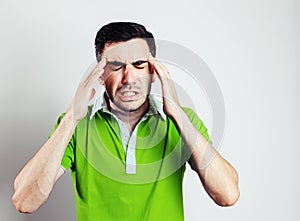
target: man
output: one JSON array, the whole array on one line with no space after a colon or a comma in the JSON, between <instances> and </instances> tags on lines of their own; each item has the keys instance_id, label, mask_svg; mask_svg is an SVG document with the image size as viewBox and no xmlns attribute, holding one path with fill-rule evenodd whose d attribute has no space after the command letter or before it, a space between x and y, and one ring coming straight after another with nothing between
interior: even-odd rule
<instances>
[{"instance_id":1,"label":"man","mask_svg":"<svg viewBox=\"0 0 300 221\"><path fill-rule=\"evenodd\" d=\"M74 186L78 220L147 220L151 221L168 220L176 221L184 220L182 192L182 183L186 160L190 163L191 167L196 171L207 193L218 205L225 206L233 205L239 197L237 172L212 146L206 129L202 122L191 109L180 107L173 82L165 66L154 59L156 50L153 35L140 24L128 22L115 22L103 26L97 34L95 44L98 63L88 76L81 82L67 111L59 119L50 138L16 176L14 185L15 191L12 201L18 211L31 213L38 209L47 199L55 183L64 172L70 168ZM158 79L161 85L163 102L159 102L151 93L151 84ZM104 88L106 93L96 98L95 105L89 106L89 102L96 94L94 87L97 80Z\"/></svg>"}]
</instances>

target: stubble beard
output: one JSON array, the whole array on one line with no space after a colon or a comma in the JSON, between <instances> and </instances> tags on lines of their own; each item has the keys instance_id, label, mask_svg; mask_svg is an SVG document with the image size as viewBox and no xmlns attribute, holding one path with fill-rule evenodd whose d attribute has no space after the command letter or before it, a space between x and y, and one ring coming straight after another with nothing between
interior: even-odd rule
<instances>
[{"instance_id":1,"label":"stubble beard","mask_svg":"<svg viewBox=\"0 0 300 221\"><path fill-rule=\"evenodd\" d=\"M141 96L143 100L133 101L127 101L129 102L119 100L116 95L114 100L113 96L110 96L110 94L106 92L106 95L109 100L109 104L112 104L121 110L121 111L128 112L128 113L137 111L141 108L147 103L149 94L150 94L151 88L151 84L150 82L148 89L148 90L144 96L142 94ZM126 88L127 89L136 89L140 91L141 91L139 87L136 87L132 85L128 84L129 85L125 85L121 88L117 90L119 91ZM137 102L136 105L133 103ZM112 108L111 106L110 108Z\"/></svg>"},{"instance_id":2,"label":"stubble beard","mask_svg":"<svg viewBox=\"0 0 300 221\"><path fill-rule=\"evenodd\" d=\"M113 109L112 104L122 111L124 112L128 112L128 113L137 111L144 105L145 105L148 99L148 95L141 101L130 101L126 102L120 101L117 99L115 99L107 93L106 94L107 100L110 105L110 108ZM133 103L135 102L139 102L135 105ZM126 104L123 104L124 103ZM130 104L131 103L133 104Z\"/></svg>"}]
</instances>

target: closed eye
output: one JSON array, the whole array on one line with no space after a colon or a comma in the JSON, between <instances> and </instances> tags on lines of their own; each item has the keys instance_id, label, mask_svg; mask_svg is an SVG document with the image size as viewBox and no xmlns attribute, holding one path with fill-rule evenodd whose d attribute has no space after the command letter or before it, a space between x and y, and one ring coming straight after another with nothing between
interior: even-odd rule
<instances>
[{"instance_id":1,"label":"closed eye","mask_svg":"<svg viewBox=\"0 0 300 221\"><path fill-rule=\"evenodd\" d=\"M125 63L118 61L111 61L107 62L107 63L112 71L117 71L121 69L122 67L126 65Z\"/></svg>"},{"instance_id":2,"label":"closed eye","mask_svg":"<svg viewBox=\"0 0 300 221\"><path fill-rule=\"evenodd\" d=\"M112 66L109 68L113 71L117 71L124 67L124 65L120 66Z\"/></svg>"},{"instance_id":3,"label":"closed eye","mask_svg":"<svg viewBox=\"0 0 300 221\"><path fill-rule=\"evenodd\" d=\"M124 63L120 61L108 61L107 63L109 67L112 71L117 71L121 69L125 66L126 66L126 63ZM149 62L148 61L143 60L139 60L135 61L131 63L134 67L138 69L142 69L146 67L148 65L145 65Z\"/></svg>"},{"instance_id":4,"label":"closed eye","mask_svg":"<svg viewBox=\"0 0 300 221\"><path fill-rule=\"evenodd\" d=\"M145 63L146 65L147 63L147 61L143 60L137 60L139 61L132 62L132 64L135 68L142 69L146 67Z\"/></svg>"}]
</instances>

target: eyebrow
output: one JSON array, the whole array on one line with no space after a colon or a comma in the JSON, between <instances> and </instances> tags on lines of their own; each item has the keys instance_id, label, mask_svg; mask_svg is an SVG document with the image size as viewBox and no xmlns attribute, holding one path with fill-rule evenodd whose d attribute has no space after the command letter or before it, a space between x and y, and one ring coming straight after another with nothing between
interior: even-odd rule
<instances>
[{"instance_id":1,"label":"eyebrow","mask_svg":"<svg viewBox=\"0 0 300 221\"><path fill-rule=\"evenodd\" d=\"M119 61L108 61L107 64L117 66L122 66L126 64L126 63Z\"/></svg>"},{"instance_id":2,"label":"eyebrow","mask_svg":"<svg viewBox=\"0 0 300 221\"><path fill-rule=\"evenodd\" d=\"M116 61L108 61L107 64L117 66L122 66L127 64L125 63L120 61L114 60ZM130 64L135 65L139 65L143 64L147 62L146 60L136 60L138 61L134 61Z\"/></svg>"},{"instance_id":3,"label":"eyebrow","mask_svg":"<svg viewBox=\"0 0 300 221\"><path fill-rule=\"evenodd\" d=\"M135 65L140 65L145 63L149 61L143 60L138 60L133 62L130 64Z\"/></svg>"}]
</instances>

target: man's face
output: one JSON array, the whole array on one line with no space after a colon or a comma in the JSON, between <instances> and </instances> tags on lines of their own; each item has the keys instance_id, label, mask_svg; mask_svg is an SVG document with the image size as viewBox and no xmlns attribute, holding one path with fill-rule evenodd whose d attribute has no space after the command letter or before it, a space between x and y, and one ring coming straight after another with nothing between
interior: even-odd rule
<instances>
[{"instance_id":1,"label":"man's face","mask_svg":"<svg viewBox=\"0 0 300 221\"><path fill-rule=\"evenodd\" d=\"M144 104L151 89L151 84L154 80L154 75L150 73L150 69L147 59L150 53L146 41L142 39L131 39L131 40L124 42L110 44L105 46L102 56L102 59L107 59L107 63L104 69L104 73L101 78L101 83L105 86L106 92L111 102L120 109L127 112L137 110Z\"/></svg>"}]
</instances>

